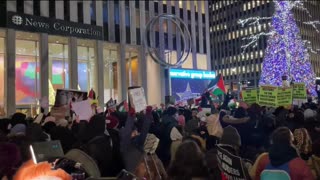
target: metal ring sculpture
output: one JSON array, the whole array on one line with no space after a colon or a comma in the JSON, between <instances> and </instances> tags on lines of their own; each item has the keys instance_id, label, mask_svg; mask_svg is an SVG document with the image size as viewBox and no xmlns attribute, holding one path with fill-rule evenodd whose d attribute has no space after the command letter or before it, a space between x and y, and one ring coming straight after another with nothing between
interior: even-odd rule
<instances>
[{"instance_id":1,"label":"metal ring sculpture","mask_svg":"<svg viewBox=\"0 0 320 180\"><path fill-rule=\"evenodd\" d=\"M183 20L176 16L169 14L162 14L153 18L148 22L146 26L146 30L144 40L144 45L152 59L157 63L163 66L168 67L176 67L182 65L187 59L191 51L191 36L187 26L184 22ZM160 21L161 20L167 20L172 22L177 28L182 36L183 48L181 48L181 52L178 58L176 63L172 64L165 59L166 58L161 58L161 53L165 53L163 52L157 51L158 47L153 47L154 44L155 46L154 38L155 40L155 31L154 29L155 23ZM162 25L159 25L159 28L162 28ZM176 34L178 34L177 32L176 30ZM160 44L159 47L161 46Z\"/></svg>"}]
</instances>

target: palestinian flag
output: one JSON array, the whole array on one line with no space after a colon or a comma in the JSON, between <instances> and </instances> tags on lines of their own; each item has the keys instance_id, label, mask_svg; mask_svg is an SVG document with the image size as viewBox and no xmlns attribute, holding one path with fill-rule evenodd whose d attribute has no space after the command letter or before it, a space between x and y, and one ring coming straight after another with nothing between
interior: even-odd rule
<instances>
[{"instance_id":1,"label":"palestinian flag","mask_svg":"<svg viewBox=\"0 0 320 180\"><path fill-rule=\"evenodd\" d=\"M128 112L129 111L129 107L127 101L126 100L122 101L117 107L117 110L120 112Z\"/></svg>"},{"instance_id":2,"label":"palestinian flag","mask_svg":"<svg viewBox=\"0 0 320 180\"><path fill-rule=\"evenodd\" d=\"M221 74L219 74L216 78L211 81L208 86L208 91L214 95L217 96L225 94L226 92L224 84L223 78Z\"/></svg>"}]
</instances>

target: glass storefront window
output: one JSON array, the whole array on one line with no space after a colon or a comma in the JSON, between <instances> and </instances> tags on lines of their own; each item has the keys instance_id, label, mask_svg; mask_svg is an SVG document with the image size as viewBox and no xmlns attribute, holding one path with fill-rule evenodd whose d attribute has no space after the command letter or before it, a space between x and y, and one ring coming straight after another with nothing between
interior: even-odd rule
<instances>
[{"instance_id":1,"label":"glass storefront window","mask_svg":"<svg viewBox=\"0 0 320 180\"><path fill-rule=\"evenodd\" d=\"M48 44L49 50L48 48L49 54L49 88L49 104L52 105L54 104L56 90L59 89L68 89L69 87L69 55L68 51L69 49L68 42L68 38L57 36L49 36L49 46Z\"/></svg>"},{"instance_id":2,"label":"glass storefront window","mask_svg":"<svg viewBox=\"0 0 320 180\"><path fill-rule=\"evenodd\" d=\"M91 40L88 40L78 39L78 50L77 48L78 54L78 89L82 91L88 91L92 88L93 90L97 92L97 77L96 73L97 71L97 67L95 51L95 41Z\"/></svg>"},{"instance_id":3,"label":"glass storefront window","mask_svg":"<svg viewBox=\"0 0 320 180\"><path fill-rule=\"evenodd\" d=\"M110 98L117 99L118 99L118 82L117 77L118 79L117 73L119 58L119 48L118 46L113 44L106 43L105 42L103 51L104 59L104 102L107 102Z\"/></svg>"},{"instance_id":4,"label":"glass storefront window","mask_svg":"<svg viewBox=\"0 0 320 180\"><path fill-rule=\"evenodd\" d=\"M16 102L18 109L23 108L30 108L27 106L37 104L39 97L40 93L39 70L39 39L38 34L23 32L16 32L16 67L15 71L16 75L15 79L16 83ZM20 107L24 105L27 107Z\"/></svg>"},{"instance_id":5,"label":"glass storefront window","mask_svg":"<svg viewBox=\"0 0 320 180\"><path fill-rule=\"evenodd\" d=\"M0 86L3 87L4 87L4 66L5 48L5 34L6 36L5 30L1 30L0 28ZM0 116L4 116L4 88L0 88Z\"/></svg>"}]
</instances>

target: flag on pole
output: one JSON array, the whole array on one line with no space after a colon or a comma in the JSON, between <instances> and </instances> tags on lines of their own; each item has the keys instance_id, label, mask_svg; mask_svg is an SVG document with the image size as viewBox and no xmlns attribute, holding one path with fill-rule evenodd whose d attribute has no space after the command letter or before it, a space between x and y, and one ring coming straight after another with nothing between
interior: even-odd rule
<instances>
[{"instance_id":1,"label":"flag on pole","mask_svg":"<svg viewBox=\"0 0 320 180\"><path fill-rule=\"evenodd\" d=\"M128 112L129 110L129 106L127 101L126 100L122 101L117 107L117 110L120 112Z\"/></svg>"},{"instance_id":2,"label":"flag on pole","mask_svg":"<svg viewBox=\"0 0 320 180\"><path fill-rule=\"evenodd\" d=\"M223 78L221 74L219 74L216 78L211 81L208 86L208 91L212 94L216 96L225 94L226 92L224 84Z\"/></svg>"}]
</instances>

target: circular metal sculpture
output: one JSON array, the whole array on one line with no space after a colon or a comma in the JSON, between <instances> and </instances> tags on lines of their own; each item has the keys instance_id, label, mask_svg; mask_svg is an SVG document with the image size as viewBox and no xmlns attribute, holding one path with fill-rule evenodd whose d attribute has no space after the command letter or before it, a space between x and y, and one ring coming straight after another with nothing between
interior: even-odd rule
<instances>
[{"instance_id":1,"label":"circular metal sculpture","mask_svg":"<svg viewBox=\"0 0 320 180\"><path fill-rule=\"evenodd\" d=\"M182 65L187 59L191 51L191 36L186 24L183 21L183 20L173 15L169 14L162 14L153 18L148 22L146 26L146 30L144 40L144 45L147 51L153 60L157 63L163 66L168 67L176 67ZM177 61L175 63L171 63L171 62L170 58L165 58L165 54L167 50L162 50L162 51L159 49L166 47L162 44L158 43L155 42L155 35L156 35L155 31L156 23L159 22L167 20L169 25L169 23L173 23L175 25L176 29L176 37L181 35L182 45L181 50L177 57ZM159 29L163 28L163 24L158 23ZM176 42L179 43L181 42Z\"/></svg>"}]
</instances>

